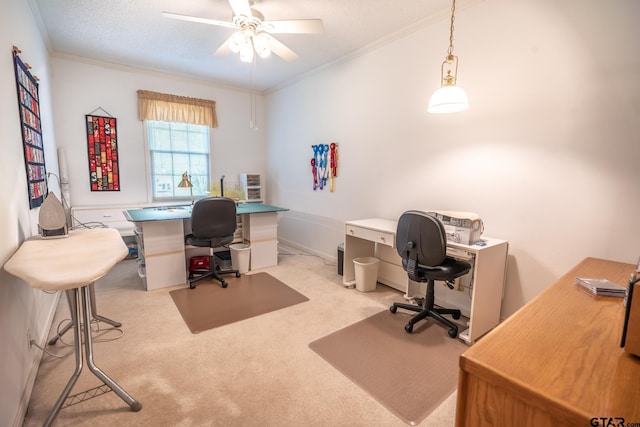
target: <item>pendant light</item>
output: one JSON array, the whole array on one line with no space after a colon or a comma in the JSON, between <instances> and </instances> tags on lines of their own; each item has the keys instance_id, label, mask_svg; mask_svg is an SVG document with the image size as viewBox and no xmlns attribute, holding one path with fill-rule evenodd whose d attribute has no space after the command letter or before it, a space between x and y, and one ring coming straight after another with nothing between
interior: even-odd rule
<instances>
[{"instance_id":1,"label":"pendant light","mask_svg":"<svg viewBox=\"0 0 640 427\"><path fill-rule=\"evenodd\" d=\"M457 85L458 57L453 54L453 42L455 11L455 4L456 0L453 0L451 11L450 36L450 42L445 60L441 66L441 87L431 96L428 107L428 112L437 114L452 113L464 111L469 108L469 104L467 95L465 91Z\"/></svg>"}]
</instances>

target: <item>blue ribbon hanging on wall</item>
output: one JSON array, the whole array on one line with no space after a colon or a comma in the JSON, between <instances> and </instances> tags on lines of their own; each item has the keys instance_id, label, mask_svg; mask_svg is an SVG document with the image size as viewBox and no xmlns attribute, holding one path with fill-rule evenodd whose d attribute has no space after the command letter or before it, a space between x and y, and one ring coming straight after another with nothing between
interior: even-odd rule
<instances>
[{"instance_id":1,"label":"blue ribbon hanging on wall","mask_svg":"<svg viewBox=\"0 0 640 427\"><path fill-rule=\"evenodd\" d=\"M337 176L338 164L338 145L335 141L329 144L324 144L312 145L313 155L310 162L312 170L313 180L313 190L322 190L328 186L330 191L333 192L335 187L334 182Z\"/></svg>"}]
</instances>

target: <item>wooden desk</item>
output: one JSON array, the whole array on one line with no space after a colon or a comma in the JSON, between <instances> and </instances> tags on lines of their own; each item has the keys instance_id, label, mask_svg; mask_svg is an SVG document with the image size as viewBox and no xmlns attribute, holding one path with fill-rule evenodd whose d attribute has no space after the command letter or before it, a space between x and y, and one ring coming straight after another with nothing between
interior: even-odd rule
<instances>
[{"instance_id":1,"label":"wooden desk","mask_svg":"<svg viewBox=\"0 0 640 427\"><path fill-rule=\"evenodd\" d=\"M619 346L624 316L623 298L607 297L594 297L574 285L575 277L604 277L625 286L629 276L635 269L634 265L591 258L587 258L460 356L460 370L456 419L456 427L510 426L574 426L579 427L613 425L623 425L618 418L624 418L625 423L640 423L640 360L628 354ZM591 418L606 418L607 422L595 420Z\"/></svg>"}]
</instances>

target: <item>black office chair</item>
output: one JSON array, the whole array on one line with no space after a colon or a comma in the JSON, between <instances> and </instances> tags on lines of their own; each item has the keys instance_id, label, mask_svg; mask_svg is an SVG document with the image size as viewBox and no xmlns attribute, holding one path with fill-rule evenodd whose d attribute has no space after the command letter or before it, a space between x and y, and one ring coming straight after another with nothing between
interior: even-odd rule
<instances>
[{"instance_id":1,"label":"black office chair","mask_svg":"<svg viewBox=\"0 0 640 427\"><path fill-rule=\"evenodd\" d=\"M191 223L192 233L185 237L186 243L194 246L211 248L210 253L209 271L197 277L190 271L189 276L189 285L191 289L195 288L195 283L206 278L213 278L221 282L221 287L226 288L228 284L220 274L235 273L236 277L240 276L239 270L221 270L215 261L214 248L225 247L233 241L235 231L237 226L236 207L234 200L224 197L210 197L199 200L192 206Z\"/></svg>"},{"instance_id":2,"label":"black office chair","mask_svg":"<svg viewBox=\"0 0 640 427\"><path fill-rule=\"evenodd\" d=\"M421 305L416 305L401 303L394 303L390 308L391 313L396 313L398 307L419 313L411 318L405 327L405 331L410 334L413 330L413 325L424 318L431 317L449 327L448 335L454 339L458 334L458 325L442 316L446 314L450 315L455 319L459 319L461 314L459 309L434 308L434 284L436 280L444 281L451 290L454 286L449 282L468 273L471 268L470 264L465 262L456 260L446 255L447 242L446 233L442 222L435 217L420 211L408 211L402 214L398 222L396 237L396 245L398 253L402 258L402 264L410 279L414 281L427 283L426 295Z\"/></svg>"}]
</instances>

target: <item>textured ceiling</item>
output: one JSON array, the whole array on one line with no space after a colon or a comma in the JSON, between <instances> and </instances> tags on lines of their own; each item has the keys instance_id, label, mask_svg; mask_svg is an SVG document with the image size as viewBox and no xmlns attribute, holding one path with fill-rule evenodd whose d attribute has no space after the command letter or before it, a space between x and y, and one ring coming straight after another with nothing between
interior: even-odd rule
<instances>
[{"instance_id":1,"label":"textured ceiling","mask_svg":"<svg viewBox=\"0 0 640 427\"><path fill-rule=\"evenodd\" d=\"M251 65L243 63L233 54L224 57L212 56L216 49L233 33L232 29L166 18L161 15L163 11L227 21L232 19L232 10L227 0L30 0L40 18L52 52L73 55L113 63L173 73L228 85L247 88L251 86ZM301 56L291 63L273 55L265 59L257 58L254 73L254 87L259 90L268 90L325 65L357 53L368 47L436 19L449 19L451 0L256 0L254 6L264 14L266 20L309 19L320 18L324 24L324 34L280 34L277 38ZM458 0L457 7L474 1ZM443 44L448 36L443 34Z\"/></svg>"}]
</instances>

